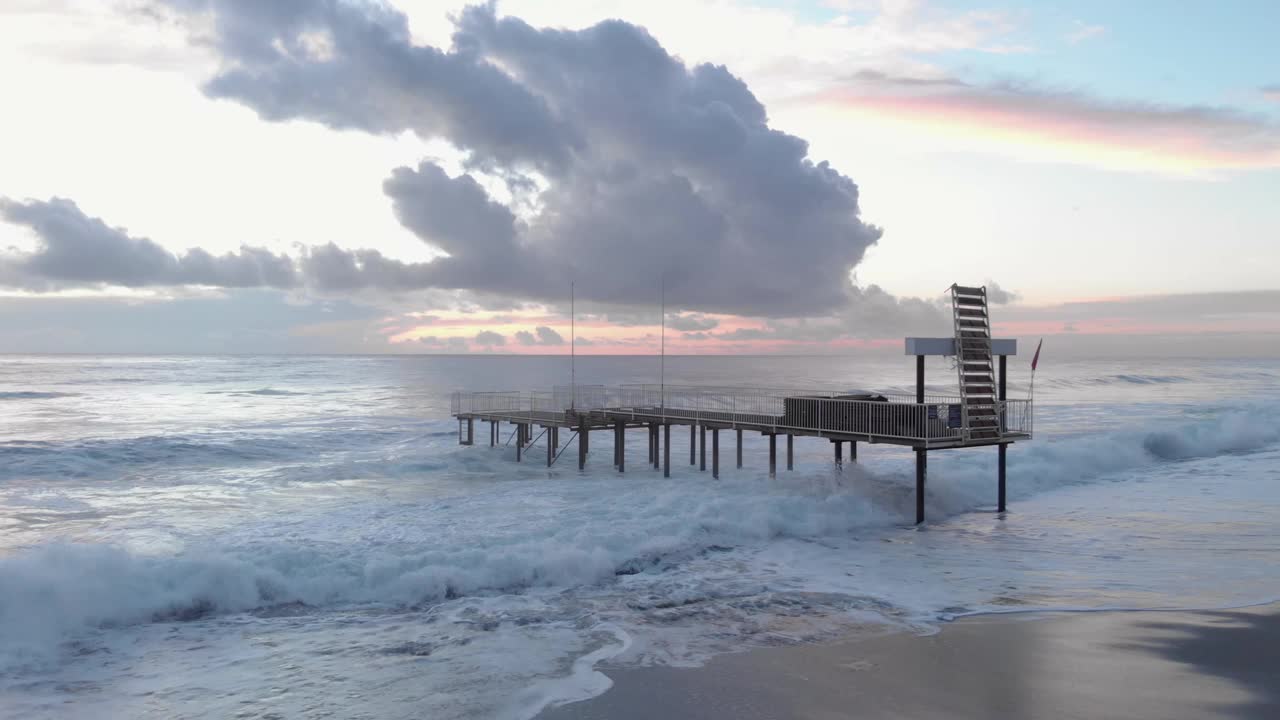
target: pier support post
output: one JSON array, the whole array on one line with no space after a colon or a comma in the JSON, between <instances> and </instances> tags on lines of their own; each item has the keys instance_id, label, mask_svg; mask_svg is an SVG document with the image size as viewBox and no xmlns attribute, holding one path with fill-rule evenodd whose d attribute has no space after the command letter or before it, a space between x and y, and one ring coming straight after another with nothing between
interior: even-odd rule
<instances>
[{"instance_id":1,"label":"pier support post","mask_svg":"<svg viewBox=\"0 0 1280 720\"><path fill-rule=\"evenodd\" d=\"M550 468L554 461L557 446L555 442L555 432L556 428L552 427L545 427L544 432L546 437L547 459L547 467Z\"/></svg>"},{"instance_id":2,"label":"pier support post","mask_svg":"<svg viewBox=\"0 0 1280 720\"><path fill-rule=\"evenodd\" d=\"M517 462L521 462L522 458L524 443L524 425L519 423L518 422L516 432L516 458Z\"/></svg>"},{"instance_id":3,"label":"pier support post","mask_svg":"<svg viewBox=\"0 0 1280 720\"><path fill-rule=\"evenodd\" d=\"M662 442L661 444L661 425L657 423L653 423L652 430L654 441L654 448L653 467L656 471L660 467Z\"/></svg>"},{"instance_id":4,"label":"pier support post","mask_svg":"<svg viewBox=\"0 0 1280 720\"><path fill-rule=\"evenodd\" d=\"M719 444L718 440L719 434L719 428L712 429L712 471L714 479L719 477Z\"/></svg>"},{"instance_id":5,"label":"pier support post","mask_svg":"<svg viewBox=\"0 0 1280 720\"><path fill-rule=\"evenodd\" d=\"M769 477L772 478L776 477L776 461L777 451L775 434L768 434L769 440Z\"/></svg>"},{"instance_id":6,"label":"pier support post","mask_svg":"<svg viewBox=\"0 0 1280 720\"><path fill-rule=\"evenodd\" d=\"M925 387L925 355L916 355L916 401L919 405L924 403Z\"/></svg>"},{"instance_id":7,"label":"pier support post","mask_svg":"<svg viewBox=\"0 0 1280 720\"><path fill-rule=\"evenodd\" d=\"M620 473L625 472L625 440L626 442L625 430L626 430L624 421L618 420L615 425L616 438L615 445L615 450L617 458L617 468Z\"/></svg>"},{"instance_id":8,"label":"pier support post","mask_svg":"<svg viewBox=\"0 0 1280 720\"><path fill-rule=\"evenodd\" d=\"M743 464L742 457L743 457L742 448L743 430L740 428L736 428L736 468L741 469Z\"/></svg>"},{"instance_id":9,"label":"pier support post","mask_svg":"<svg viewBox=\"0 0 1280 720\"><path fill-rule=\"evenodd\" d=\"M791 434L787 434L786 450L787 470L791 472L794 468L793 455L793 450L794 436Z\"/></svg>"},{"instance_id":10,"label":"pier support post","mask_svg":"<svg viewBox=\"0 0 1280 720\"><path fill-rule=\"evenodd\" d=\"M856 462L857 458L857 441L850 441L850 462Z\"/></svg>"},{"instance_id":11,"label":"pier support post","mask_svg":"<svg viewBox=\"0 0 1280 720\"><path fill-rule=\"evenodd\" d=\"M589 428L585 425L580 425L578 432L578 462L580 471L585 470L585 466L588 449L588 440Z\"/></svg>"},{"instance_id":12,"label":"pier support post","mask_svg":"<svg viewBox=\"0 0 1280 720\"><path fill-rule=\"evenodd\" d=\"M690 424L690 466L696 464L696 450L697 428L697 423Z\"/></svg>"},{"instance_id":13,"label":"pier support post","mask_svg":"<svg viewBox=\"0 0 1280 720\"><path fill-rule=\"evenodd\" d=\"M663 444L663 455L664 459L663 463L664 477L670 478L671 456L670 438L671 432L671 425L668 423L663 425L663 431L664 435Z\"/></svg>"},{"instance_id":14,"label":"pier support post","mask_svg":"<svg viewBox=\"0 0 1280 720\"><path fill-rule=\"evenodd\" d=\"M497 430L496 429L496 421L489 421L490 433L490 446L493 447L496 445Z\"/></svg>"},{"instance_id":15,"label":"pier support post","mask_svg":"<svg viewBox=\"0 0 1280 720\"><path fill-rule=\"evenodd\" d=\"M699 468L701 472L706 470L706 425L700 425L699 462Z\"/></svg>"},{"instance_id":16,"label":"pier support post","mask_svg":"<svg viewBox=\"0 0 1280 720\"><path fill-rule=\"evenodd\" d=\"M1008 443L1002 443L998 445L998 512L1002 513L1006 512L1006 459Z\"/></svg>"},{"instance_id":17,"label":"pier support post","mask_svg":"<svg viewBox=\"0 0 1280 720\"><path fill-rule=\"evenodd\" d=\"M833 440L834 446L834 460L836 465L843 465L843 458L842 441L838 440Z\"/></svg>"},{"instance_id":18,"label":"pier support post","mask_svg":"<svg viewBox=\"0 0 1280 720\"><path fill-rule=\"evenodd\" d=\"M925 492L927 472L927 451L922 448L916 448L916 524L920 524L924 522L925 518Z\"/></svg>"},{"instance_id":19,"label":"pier support post","mask_svg":"<svg viewBox=\"0 0 1280 720\"><path fill-rule=\"evenodd\" d=\"M474 445L474 418L468 418L467 423L467 445Z\"/></svg>"},{"instance_id":20,"label":"pier support post","mask_svg":"<svg viewBox=\"0 0 1280 720\"><path fill-rule=\"evenodd\" d=\"M654 439L653 424L647 424L646 428L648 439L648 446L647 464L653 466L655 451L654 444Z\"/></svg>"}]
</instances>

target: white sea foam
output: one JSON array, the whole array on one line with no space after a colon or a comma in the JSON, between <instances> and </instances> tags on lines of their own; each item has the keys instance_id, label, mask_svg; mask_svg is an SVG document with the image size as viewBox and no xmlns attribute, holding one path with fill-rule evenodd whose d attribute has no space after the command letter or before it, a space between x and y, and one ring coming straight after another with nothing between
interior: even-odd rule
<instances>
[{"instance_id":1,"label":"white sea foam","mask_svg":"<svg viewBox=\"0 0 1280 720\"><path fill-rule=\"evenodd\" d=\"M41 388L75 383L78 394L53 403L34 398L9 402L23 420L22 432L0 439L0 500L9 524L0 545L0 676L0 705L17 717L131 715L139 708L118 686L144 691L161 714L221 717L248 701L286 716L349 710L355 694L373 715L490 716L530 717L542 706L598 693L606 686L598 662L687 664L752 645L804 641L891 626L923 631L953 615L998 609L1223 605L1269 597L1275 583L1247 566L1275 549L1258 543L1275 523L1280 426L1270 412L1272 368L1092 367L1044 387L1080 388L1080 404L1040 405L1035 442L1017 444L1008 455L1012 515L969 512L995 504L994 449L931 454L927 501L931 524L912 531L914 479L909 451L861 445L860 462L832 469L828 443L797 439L797 471L765 477L765 445L748 437L744 470L725 469L719 481L685 466L679 435L672 479L645 468L635 441L625 476L608 468L608 434L594 439L589 469L514 462L512 448L457 447L453 422L419 418L433 402L396 363L370 377L366 359L330 359L271 365L272 378L234 359L203 368L177 363L160 391L114 381L142 371L105 362L100 384L41 377ZM51 409L92 413L109 401L118 403L110 431ZM1138 401L1098 409L1097 381ZM1225 376L1254 384L1250 399L1220 397ZM242 391L256 386L307 395L306 403ZM168 394L192 372L191 403L175 402ZM1149 402L1146 393L1180 392L1177 402ZM476 382L427 377L433 387ZM1179 581L1191 571L1205 582Z\"/></svg>"}]
</instances>

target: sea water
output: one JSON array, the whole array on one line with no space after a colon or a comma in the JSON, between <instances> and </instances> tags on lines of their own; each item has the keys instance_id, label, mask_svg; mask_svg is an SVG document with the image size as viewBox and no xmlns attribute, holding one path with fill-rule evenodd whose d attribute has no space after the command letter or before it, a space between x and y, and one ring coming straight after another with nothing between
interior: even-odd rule
<instances>
[{"instance_id":1,"label":"sea water","mask_svg":"<svg viewBox=\"0 0 1280 720\"><path fill-rule=\"evenodd\" d=\"M0 718L154 717L528 718L547 705L597 695L609 686L599 667L641 664L695 665L718 653L890 630L930 632L954 617L978 612L1234 606L1280 599L1280 362L1161 360L1044 362L1036 379L1036 439L1009 448L1009 513L997 515L994 448L941 452L929 458L928 524L914 528L914 465L910 450L859 443L858 461L837 466L826 440L796 438L796 470L768 478L766 441L746 434L743 469L732 469L733 436L723 437L721 479L688 464L688 429L672 429L672 478L646 467L640 432L629 442L626 474L612 469L612 433L593 434L587 471L578 472L575 446L550 470L540 447L517 465L506 426L498 448L488 448L486 424L477 424L477 446L459 447L457 422L448 417L448 393L456 388L535 389L567 382L568 360L554 357L204 357L10 356L0 366ZM671 357L666 359L665 381L911 392L911 358L872 355L836 358ZM658 359L585 357L576 362L579 383L657 382ZM936 357L927 366L932 391L954 388L954 369ZM1011 362L1011 397L1028 395L1026 358Z\"/></svg>"}]
</instances>

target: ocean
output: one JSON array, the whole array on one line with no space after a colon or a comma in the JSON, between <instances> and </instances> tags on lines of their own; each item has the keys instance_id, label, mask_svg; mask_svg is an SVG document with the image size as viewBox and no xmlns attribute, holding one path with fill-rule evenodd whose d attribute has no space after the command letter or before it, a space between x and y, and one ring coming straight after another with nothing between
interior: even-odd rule
<instances>
[{"instance_id":1,"label":"ocean","mask_svg":"<svg viewBox=\"0 0 1280 720\"><path fill-rule=\"evenodd\" d=\"M453 389L540 389L568 382L567 357L7 356L0 364L0 718L530 718L547 705L599 694L609 685L599 666L696 665L721 652L887 631L934 632L954 618L977 613L1238 606L1280 600L1280 360L1055 360L1047 349L1035 381L1036 439L1009 448L1009 513L997 515L994 448L939 452L929 457L928 524L914 528L914 464L908 449L860 444L857 462L835 466L827 441L797 437L795 470L768 478L766 441L747 435L743 470L723 467L719 481L684 462L687 432L673 432L673 477L645 467L643 435L631 437L626 474L612 470L611 433L593 434L587 471L578 472L575 452L549 470L541 451L517 465L512 447L489 448L481 424L476 447L459 447L447 397ZM667 357L666 383L734 385L912 392L912 359L870 353L864 357ZM587 356L576 361L579 383L657 382L658 358ZM946 359L930 358L928 378L940 393L955 385ZM1011 398L1028 394L1027 358L1011 359Z\"/></svg>"}]
</instances>

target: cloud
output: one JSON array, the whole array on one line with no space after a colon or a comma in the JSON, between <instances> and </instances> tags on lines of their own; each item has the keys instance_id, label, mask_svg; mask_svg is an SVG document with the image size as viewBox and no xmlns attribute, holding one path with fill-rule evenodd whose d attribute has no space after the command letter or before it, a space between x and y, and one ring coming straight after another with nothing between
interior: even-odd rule
<instances>
[{"instance_id":1,"label":"cloud","mask_svg":"<svg viewBox=\"0 0 1280 720\"><path fill-rule=\"evenodd\" d=\"M669 314L666 319L666 325L674 330L691 332L712 330L720 324L718 320L700 313L686 313L682 314Z\"/></svg>"},{"instance_id":2,"label":"cloud","mask_svg":"<svg viewBox=\"0 0 1280 720\"><path fill-rule=\"evenodd\" d=\"M765 108L741 80L721 65L686 65L640 28L615 19L578 31L535 28L514 17L498 17L492 4L469 7L458 14L450 50L413 44L404 15L383 6L339 1L261 3L244 0L171 0L166 4L188 19L192 33L219 53L223 67L204 85L207 94L245 104L270 121L305 120L373 133L415 132L425 138L444 139L466 152L468 174L451 176L433 161L395 170L383 187L403 225L448 256L421 266L400 266L376 255L321 255L319 261L334 261L326 287L350 287L385 282L411 286L457 288L522 299L559 300L572 280L581 299L623 306L652 302L654 279L666 273L668 302L677 308L783 316L825 311L843 300L850 273L882 231L861 221L858 185L829 165L809 159L807 142L769 127ZM471 173L505 181L530 213L517 218L509 207L492 199Z\"/></svg>"},{"instance_id":3,"label":"cloud","mask_svg":"<svg viewBox=\"0 0 1280 720\"><path fill-rule=\"evenodd\" d=\"M447 337L433 336L426 336L418 339L419 343L432 349L460 353L468 350L467 342L465 338L458 336Z\"/></svg>"},{"instance_id":4,"label":"cloud","mask_svg":"<svg viewBox=\"0 0 1280 720\"><path fill-rule=\"evenodd\" d=\"M0 218L10 223L30 228L38 239L35 250L28 252L16 251L0 254L0 285L36 291L54 290L67 287L110 286L132 287L198 285L233 288L269 287L284 289L295 287L299 281L292 260L261 248L242 246L239 252L216 256L197 248L177 256L150 239L130 236L125 229L110 227L100 219L86 216L73 201L61 198L23 203L0 197Z\"/></svg>"},{"instance_id":5,"label":"cloud","mask_svg":"<svg viewBox=\"0 0 1280 720\"><path fill-rule=\"evenodd\" d=\"M516 341L522 345L531 346L560 346L564 345L566 341L558 332L551 328L546 326L537 326L534 333L522 330L515 333Z\"/></svg>"},{"instance_id":6,"label":"cloud","mask_svg":"<svg viewBox=\"0 0 1280 720\"><path fill-rule=\"evenodd\" d=\"M1264 98L1276 102L1280 102L1280 84L1273 84L1271 85L1263 86L1260 90Z\"/></svg>"},{"instance_id":7,"label":"cloud","mask_svg":"<svg viewBox=\"0 0 1280 720\"><path fill-rule=\"evenodd\" d=\"M488 330L478 332L474 339L475 344L482 347L498 347L505 346L506 342L506 338L502 334Z\"/></svg>"},{"instance_id":8,"label":"cloud","mask_svg":"<svg viewBox=\"0 0 1280 720\"><path fill-rule=\"evenodd\" d=\"M1072 44L1077 44L1100 36L1106 33L1107 29L1105 26L1089 24L1077 19L1072 22L1072 28L1066 35L1066 39Z\"/></svg>"},{"instance_id":9,"label":"cloud","mask_svg":"<svg viewBox=\"0 0 1280 720\"><path fill-rule=\"evenodd\" d=\"M895 75L869 70L856 73L842 83L810 98L808 102L841 108L853 113L909 123L964 143L994 146L1053 160L1115 168L1186 173L1222 169L1280 168L1280 125L1270 118L1223 107L1109 100L1078 91L1049 89L1025 82L974 84L952 76Z\"/></svg>"},{"instance_id":10,"label":"cloud","mask_svg":"<svg viewBox=\"0 0 1280 720\"><path fill-rule=\"evenodd\" d=\"M994 281L988 281L986 288L988 301L992 304L997 305L1004 305L1016 302L1021 298L1020 294L1015 292L1006 290L1002 288Z\"/></svg>"}]
</instances>

